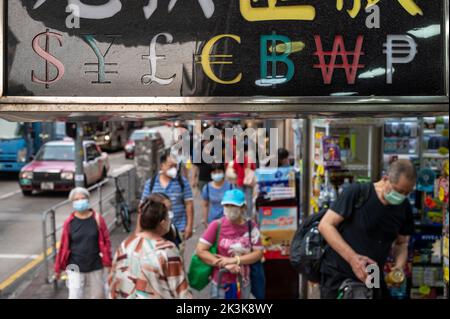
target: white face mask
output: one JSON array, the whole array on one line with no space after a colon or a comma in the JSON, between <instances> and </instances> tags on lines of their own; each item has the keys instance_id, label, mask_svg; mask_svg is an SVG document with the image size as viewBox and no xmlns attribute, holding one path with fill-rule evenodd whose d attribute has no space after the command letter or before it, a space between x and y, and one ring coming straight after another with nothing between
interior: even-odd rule
<instances>
[{"instance_id":1,"label":"white face mask","mask_svg":"<svg viewBox=\"0 0 450 319\"><path fill-rule=\"evenodd\" d=\"M163 227L163 232L164 234L162 235L165 235L170 232L171 228L171 224L170 220L166 220L161 223L162 228L163 226L164 228Z\"/></svg>"},{"instance_id":2,"label":"white face mask","mask_svg":"<svg viewBox=\"0 0 450 319\"><path fill-rule=\"evenodd\" d=\"M241 215L241 209L240 207L232 206L230 207L224 207L224 214L227 219L231 221L235 221L239 219Z\"/></svg>"},{"instance_id":3,"label":"white face mask","mask_svg":"<svg viewBox=\"0 0 450 319\"><path fill-rule=\"evenodd\" d=\"M177 168L173 167L171 168L170 169L166 171L166 175L171 178L173 179L177 176L178 172Z\"/></svg>"},{"instance_id":4,"label":"white face mask","mask_svg":"<svg viewBox=\"0 0 450 319\"><path fill-rule=\"evenodd\" d=\"M217 173L215 174L211 174L211 177L214 182L221 182L224 178L224 173Z\"/></svg>"}]
</instances>

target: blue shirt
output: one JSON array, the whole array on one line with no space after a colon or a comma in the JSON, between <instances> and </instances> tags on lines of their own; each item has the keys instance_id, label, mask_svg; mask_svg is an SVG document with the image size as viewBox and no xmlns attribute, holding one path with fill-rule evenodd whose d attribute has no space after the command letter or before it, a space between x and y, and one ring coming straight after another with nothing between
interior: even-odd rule
<instances>
[{"instance_id":1,"label":"blue shirt","mask_svg":"<svg viewBox=\"0 0 450 319\"><path fill-rule=\"evenodd\" d=\"M192 190L186 178L182 177L182 180L184 184L184 193L179 182L179 178L172 179L169 183L166 188L163 188L160 183L160 174L157 174L152 193L163 193L167 195L170 199L172 204L172 209L174 216L172 222L180 232L184 232L186 226L187 220L186 210L185 205L185 201L193 200ZM150 190L151 180L150 178L145 184L143 193L141 198L141 202L142 201L151 194Z\"/></svg>"},{"instance_id":2,"label":"blue shirt","mask_svg":"<svg viewBox=\"0 0 450 319\"><path fill-rule=\"evenodd\" d=\"M210 223L215 220L222 218L224 214L223 211L223 207L221 204L225 191L232 189L232 185L228 182L226 180L220 189L213 187L211 182L204 186L202 192L202 199L209 202L209 206L208 223Z\"/></svg>"}]
</instances>

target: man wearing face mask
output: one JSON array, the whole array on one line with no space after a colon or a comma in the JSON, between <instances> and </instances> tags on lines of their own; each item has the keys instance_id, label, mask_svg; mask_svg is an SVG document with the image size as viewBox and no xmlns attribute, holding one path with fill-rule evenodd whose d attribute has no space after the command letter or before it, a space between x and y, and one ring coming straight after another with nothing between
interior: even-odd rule
<instances>
[{"instance_id":1,"label":"man wearing face mask","mask_svg":"<svg viewBox=\"0 0 450 319\"><path fill-rule=\"evenodd\" d=\"M169 197L172 204L173 217L172 221L179 232L183 243L180 244L180 251L183 256L185 241L192 237L193 231L194 214L192 190L187 179L178 173L178 166L176 160L167 152L162 155L160 159L160 172L155 176L151 178L146 182L140 203L143 203L147 197L154 193L161 193Z\"/></svg>"},{"instance_id":2,"label":"man wearing face mask","mask_svg":"<svg viewBox=\"0 0 450 319\"><path fill-rule=\"evenodd\" d=\"M414 229L413 215L411 206L407 197L412 192L416 182L416 172L413 164L407 160L398 160L390 165L386 176L380 181L368 186L368 196L366 201L360 206L354 204L358 200L361 186L355 184L345 190L324 216L319 225L319 231L331 248L325 251L321 265L321 298L326 299L336 299L342 282L349 279L365 283L368 276L367 266L374 263L379 267L381 289L374 289L375 298L390 298L383 277L383 267L392 249L395 260L395 268L403 271L408 257L408 243Z\"/></svg>"}]
</instances>

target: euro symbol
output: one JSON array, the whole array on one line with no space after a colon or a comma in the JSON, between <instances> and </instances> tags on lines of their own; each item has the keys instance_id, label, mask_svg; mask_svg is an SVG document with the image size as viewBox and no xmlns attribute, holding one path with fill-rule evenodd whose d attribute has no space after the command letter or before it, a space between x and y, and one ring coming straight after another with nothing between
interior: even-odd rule
<instances>
[{"instance_id":1,"label":"euro symbol","mask_svg":"<svg viewBox=\"0 0 450 319\"><path fill-rule=\"evenodd\" d=\"M212 55L213 46L220 40L224 38L230 38L234 40L240 44L242 39L236 35L226 34L216 36L207 42L201 53L201 60L200 62L205 73L209 78L215 82L222 84L234 84L240 82L242 78L242 73L240 73L232 80L229 81L218 78L212 69L212 64L223 64L221 65L229 64L233 64L233 62L224 60L220 61L211 61L212 58L221 58L225 59L234 57L233 55L225 54L220 54Z\"/></svg>"},{"instance_id":2,"label":"euro symbol","mask_svg":"<svg viewBox=\"0 0 450 319\"><path fill-rule=\"evenodd\" d=\"M39 34L33 39L32 44L33 49L39 56L45 60L45 80L42 80L37 77L34 70L32 70L32 82L44 84L48 90L50 84L53 84L62 79L65 72L64 64L48 52L50 52L50 38L52 37L56 39L62 48L62 35L57 33L50 32L48 28L45 32ZM56 68L56 76L52 79L50 79L50 63ZM41 38L45 38L45 46L44 50L40 45Z\"/></svg>"}]
</instances>

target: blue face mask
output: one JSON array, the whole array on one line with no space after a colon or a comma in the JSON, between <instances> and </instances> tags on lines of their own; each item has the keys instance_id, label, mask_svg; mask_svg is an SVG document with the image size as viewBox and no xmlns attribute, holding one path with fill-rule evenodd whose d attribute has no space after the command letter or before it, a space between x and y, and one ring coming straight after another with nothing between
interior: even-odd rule
<instances>
[{"instance_id":1,"label":"blue face mask","mask_svg":"<svg viewBox=\"0 0 450 319\"><path fill-rule=\"evenodd\" d=\"M83 212L89 210L90 208L89 200L87 199L81 199L83 200L78 200L73 202L73 207L74 211Z\"/></svg>"},{"instance_id":2,"label":"blue face mask","mask_svg":"<svg viewBox=\"0 0 450 319\"><path fill-rule=\"evenodd\" d=\"M211 174L211 177L214 182L221 182L224 178L224 173L218 173L216 174Z\"/></svg>"}]
</instances>

